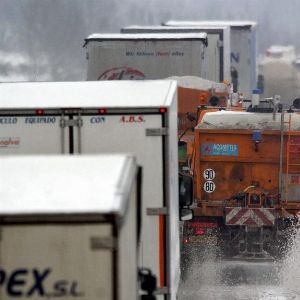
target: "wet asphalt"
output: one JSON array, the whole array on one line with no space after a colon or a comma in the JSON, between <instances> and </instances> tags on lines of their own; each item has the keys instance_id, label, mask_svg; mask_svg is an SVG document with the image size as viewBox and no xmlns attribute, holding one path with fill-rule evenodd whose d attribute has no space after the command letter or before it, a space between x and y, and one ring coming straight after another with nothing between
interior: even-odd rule
<instances>
[{"instance_id":1,"label":"wet asphalt","mask_svg":"<svg viewBox=\"0 0 300 300\"><path fill-rule=\"evenodd\" d=\"M287 254L282 260L265 262L261 262L226 259L219 258L217 249L212 245L207 246L203 254L192 257L188 267L185 278L181 281L179 291L179 300L213 300L211 299L229 300L300 300L300 234L298 234L292 244Z\"/></svg>"}]
</instances>

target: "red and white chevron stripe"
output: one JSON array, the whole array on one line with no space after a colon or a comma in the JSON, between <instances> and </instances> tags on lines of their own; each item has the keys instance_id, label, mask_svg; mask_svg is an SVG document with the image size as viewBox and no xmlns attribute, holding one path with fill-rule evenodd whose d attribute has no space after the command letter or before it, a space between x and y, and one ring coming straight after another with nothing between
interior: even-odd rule
<instances>
[{"instance_id":1,"label":"red and white chevron stripe","mask_svg":"<svg viewBox=\"0 0 300 300\"><path fill-rule=\"evenodd\" d=\"M274 208L254 208L234 207L226 207L225 212L226 216L225 217L226 225L240 225L260 227L263 226L274 226L276 217L277 216L276 212Z\"/></svg>"}]
</instances>

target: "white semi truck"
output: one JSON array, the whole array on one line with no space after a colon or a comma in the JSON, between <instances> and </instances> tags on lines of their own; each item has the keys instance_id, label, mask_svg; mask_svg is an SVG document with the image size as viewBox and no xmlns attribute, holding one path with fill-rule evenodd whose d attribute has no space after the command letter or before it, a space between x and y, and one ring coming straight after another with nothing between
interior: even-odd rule
<instances>
[{"instance_id":1,"label":"white semi truck","mask_svg":"<svg viewBox=\"0 0 300 300\"><path fill-rule=\"evenodd\" d=\"M201 33L205 32L207 35L207 48L205 52L204 66L203 70L202 78L217 82L221 82L224 80L230 80L230 29L228 26L212 27L208 27L210 26L200 28L183 26L184 27L166 26L141 26L131 25L133 26L128 26L121 29L121 33L141 34L144 33L154 33L158 34L167 33L173 34L176 33L180 34L187 33Z\"/></svg>"},{"instance_id":2,"label":"white semi truck","mask_svg":"<svg viewBox=\"0 0 300 300\"><path fill-rule=\"evenodd\" d=\"M256 33L257 23L250 21L167 21L162 24L166 26L172 26L179 27L177 26L196 27L204 31L207 26L213 27L226 26L230 27L231 54L230 58L231 66L231 80L234 86L234 92L242 92L245 99L251 99L252 92L257 86L257 54Z\"/></svg>"},{"instance_id":3,"label":"white semi truck","mask_svg":"<svg viewBox=\"0 0 300 300\"><path fill-rule=\"evenodd\" d=\"M85 46L87 50L88 69L87 72L87 80L126 80L161 79L173 76L184 76L189 75L194 76L203 77L206 72L204 63L205 59L205 52L207 44L207 33L175 33L173 34L93 34L85 39Z\"/></svg>"},{"instance_id":4,"label":"white semi truck","mask_svg":"<svg viewBox=\"0 0 300 300\"><path fill-rule=\"evenodd\" d=\"M0 248L0 297L4 300L16 298L21 299L63 299L94 300L98 299L109 300L119 300L138 299L138 269L137 264L138 246L137 209L139 201L137 190L139 185L135 158L128 155L52 156L0 156L1 171L0 176L2 201L0 201L0 231L1 235Z\"/></svg>"},{"instance_id":5,"label":"white semi truck","mask_svg":"<svg viewBox=\"0 0 300 300\"><path fill-rule=\"evenodd\" d=\"M143 167L142 202L142 223L139 262L139 268L149 268L157 279L157 299L175 299L180 278L179 227L177 124L177 86L175 81L150 81L57 82L47 83L6 83L0 84L0 155L41 154L94 154L106 152L112 153L127 152L136 155L138 164Z\"/></svg>"}]
</instances>

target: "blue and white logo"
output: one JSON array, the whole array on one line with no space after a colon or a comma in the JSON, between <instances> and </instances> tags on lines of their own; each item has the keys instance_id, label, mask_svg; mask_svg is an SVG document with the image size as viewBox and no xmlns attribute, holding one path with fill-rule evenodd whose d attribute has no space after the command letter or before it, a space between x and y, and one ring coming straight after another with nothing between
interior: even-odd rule
<instances>
[{"instance_id":1,"label":"blue and white logo","mask_svg":"<svg viewBox=\"0 0 300 300\"><path fill-rule=\"evenodd\" d=\"M204 156L238 156L239 154L239 149L237 144L201 144L201 155Z\"/></svg>"}]
</instances>

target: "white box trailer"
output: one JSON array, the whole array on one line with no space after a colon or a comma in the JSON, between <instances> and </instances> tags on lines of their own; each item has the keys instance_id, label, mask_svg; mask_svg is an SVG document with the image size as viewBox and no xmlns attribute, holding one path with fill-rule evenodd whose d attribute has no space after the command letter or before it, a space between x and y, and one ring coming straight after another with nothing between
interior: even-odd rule
<instances>
[{"instance_id":1,"label":"white box trailer","mask_svg":"<svg viewBox=\"0 0 300 300\"><path fill-rule=\"evenodd\" d=\"M0 155L37 154L92 154L107 152L113 153L126 152L136 155L138 163L143 167L142 208L142 225L139 262L139 267L150 268L157 278L159 288L156 292L168 296L168 299L175 299L180 277L180 261L178 223L178 170L177 129L177 86L175 81L157 80L153 81L118 81L27 83L6 83L0 84Z\"/></svg>"},{"instance_id":2,"label":"white box trailer","mask_svg":"<svg viewBox=\"0 0 300 300\"><path fill-rule=\"evenodd\" d=\"M182 26L184 27L166 26L141 26L131 25L133 26L128 26L121 29L121 33L134 33L138 34L145 33L155 33L159 34L164 33L201 33L205 32L207 35L207 48L205 52L204 66L204 73L202 77L209 80L217 82L221 82L226 79L230 81L230 28L225 26L221 27L205 27L201 28Z\"/></svg>"},{"instance_id":3,"label":"white box trailer","mask_svg":"<svg viewBox=\"0 0 300 300\"><path fill-rule=\"evenodd\" d=\"M148 79L161 79L173 76L184 76L188 75L202 77L205 73L204 67L205 55L205 50L207 43L207 37L206 33L187 33L183 34L93 34L85 39L85 45L87 49L88 71L87 69L87 80L130 80L135 79L139 80Z\"/></svg>"},{"instance_id":4,"label":"white box trailer","mask_svg":"<svg viewBox=\"0 0 300 300\"><path fill-rule=\"evenodd\" d=\"M252 92L257 86L257 54L256 33L257 23L252 21L169 21L162 24L166 26L182 26L204 28L208 26L212 27L219 26L226 26L230 27L231 53L230 59L231 63L231 79L234 84L234 91L243 92L245 99L251 99Z\"/></svg>"},{"instance_id":5,"label":"white box trailer","mask_svg":"<svg viewBox=\"0 0 300 300\"><path fill-rule=\"evenodd\" d=\"M40 299L44 298L93 300L138 299L137 240L137 205L139 200L137 196L137 165L134 157L127 155L93 155L85 156L4 156L0 157L1 172L0 176L2 201L0 201L0 296L3 300L16 298L21 299Z\"/></svg>"}]
</instances>

